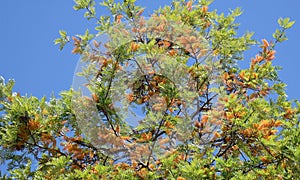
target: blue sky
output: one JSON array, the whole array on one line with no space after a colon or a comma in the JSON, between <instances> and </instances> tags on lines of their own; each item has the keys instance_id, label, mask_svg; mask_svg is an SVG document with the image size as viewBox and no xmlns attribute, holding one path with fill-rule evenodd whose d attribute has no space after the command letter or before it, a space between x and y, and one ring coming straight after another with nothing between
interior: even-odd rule
<instances>
[{"instance_id":1,"label":"blue sky","mask_svg":"<svg viewBox=\"0 0 300 180\"><path fill-rule=\"evenodd\" d=\"M76 12L72 7L74 4L72 0L61 0L41 1L36 0L26 1L17 0L15 1L1 1L0 21L2 25L0 29L1 38L0 49L1 56L0 61L0 74L7 79L16 79L15 91L25 94L41 97L45 95L49 97L53 91L56 95L61 91L71 88L73 73L79 56L71 54L71 47L67 48L63 51L59 51L57 46L53 45L53 41L58 35L58 30L62 29L67 31L70 35L81 34L88 28L93 29L94 20L90 22L84 19L82 11ZM242 1L232 0L215 0L210 9L216 8L220 12L229 13L228 9L232 9L236 7L241 7L244 13L237 21L241 23L239 34L248 31L254 31L257 39L265 38L269 40L272 38L272 34L277 26L277 19L280 17L290 17L297 22L287 33L289 40L281 44L277 48L277 52L275 64L283 67L280 76L283 81L288 84L287 90L290 98L300 99L300 94L296 92L300 86L298 79L300 76L298 54L298 43L300 40L299 31L300 15L299 11L300 7L300 3L296 0L283 1L265 0L246 0ZM137 0L138 4L146 7L145 15L150 15L152 10L162 5L170 3L170 0L152 1ZM106 13L104 9L100 9L98 15ZM253 57L256 52L252 52Z\"/></svg>"}]
</instances>

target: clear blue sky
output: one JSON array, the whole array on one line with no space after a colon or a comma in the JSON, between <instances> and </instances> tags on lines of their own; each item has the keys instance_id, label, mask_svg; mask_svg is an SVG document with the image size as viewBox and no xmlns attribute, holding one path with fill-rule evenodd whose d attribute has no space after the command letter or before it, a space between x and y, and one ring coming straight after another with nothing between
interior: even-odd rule
<instances>
[{"instance_id":1,"label":"clear blue sky","mask_svg":"<svg viewBox=\"0 0 300 180\"><path fill-rule=\"evenodd\" d=\"M74 4L72 0L53 0L49 1L41 0L2 0L0 10L0 20L1 24L0 33L1 37L0 50L1 55L0 60L0 74L7 79L16 79L16 85L14 90L21 93L41 97L45 95L49 97L53 91L56 96L61 91L71 88L73 75L79 56L73 55L70 47L62 51L58 51L58 46L54 46L53 41L58 35L58 30L62 29L67 31L70 35L81 34L88 28L92 29L94 21L90 22L86 21L83 17L83 11L75 12L72 7ZM298 42L300 42L299 30L300 18L300 5L299 0L290 0L286 1L274 0L215 0L210 9L217 8L219 12L223 12L228 13L228 9L237 7L241 7L245 13L237 20L242 24L239 33L247 31L254 31L257 39L265 38L270 40L277 26L277 19L280 17L290 17L297 22L293 28L288 31L289 40L279 45L277 49L275 64L283 67L280 76L283 81L288 84L287 90L289 98L300 99L300 94L298 91L300 84L299 80L300 76L300 61L297 54L299 50ZM146 11L145 15L150 15L152 10L164 4L170 3L170 0L138 0L138 4L146 7ZM98 15L105 12L102 8ZM253 57L256 52L252 52Z\"/></svg>"},{"instance_id":2,"label":"clear blue sky","mask_svg":"<svg viewBox=\"0 0 300 180\"><path fill-rule=\"evenodd\" d=\"M58 35L58 30L62 29L67 31L71 35L84 33L86 28L92 28L94 21L90 22L86 21L83 17L83 11L75 12L72 7L74 4L72 0L50 0L52 1L38 0L25 1L19 0L1 2L0 19L1 25L0 32L1 36L0 51L1 55L0 62L0 74L7 79L12 78L16 80L15 90L23 94L33 95L39 97L44 95L49 96L53 91L56 95L62 90L71 88L73 73L79 57L70 53L71 49L68 48L63 51L58 51L58 46L54 46L53 41ZM299 10L300 4L298 0L281 1L267 0L245 0L241 1L235 0L215 0L210 9L217 8L219 12L223 12L228 13L228 9L237 7L241 7L245 13L238 20L241 24L240 33L247 31L254 31L257 39L265 38L270 40L272 34L277 26L277 18L282 17L290 17L296 21L294 27L287 32L289 40L283 43L277 47L277 52L275 63L285 68L280 73L281 79L288 84L287 90L290 98L300 99L300 95L297 91L300 87L299 79L300 75L298 68L300 64L297 53L299 51L298 42L300 42L299 30L300 16ZM146 15L151 13L153 9L165 4L170 3L170 0L153 1L138 0L137 3L146 7ZM101 8L97 15L106 12Z\"/></svg>"}]
</instances>

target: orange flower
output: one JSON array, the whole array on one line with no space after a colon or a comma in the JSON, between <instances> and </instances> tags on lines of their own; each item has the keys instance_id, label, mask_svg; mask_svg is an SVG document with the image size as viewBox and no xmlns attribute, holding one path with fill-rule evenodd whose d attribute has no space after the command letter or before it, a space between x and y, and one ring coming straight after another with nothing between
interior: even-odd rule
<instances>
[{"instance_id":1,"label":"orange flower","mask_svg":"<svg viewBox=\"0 0 300 180\"><path fill-rule=\"evenodd\" d=\"M134 167L137 167L138 165L137 161L133 160L132 160L131 164L133 164L130 166Z\"/></svg>"},{"instance_id":2,"label":"orange flower","mask_svg":"<svg viewBox=\"0 0 300 180\"><path fill-rule=\"evenodd\" d=\"M116 22L119 24L120 23L122 18L123 18L123 15L120 14L116 16Z\"/></svg>"},{"instance_id":3,"label":"orange flower","mask_svg":"<svg viewBox=\"0 0 300 180\"><path fill-rule=\"evenodd\" d=\"M186 5L188 9L190 12L192 9L192 1L189 1L189 3L188 1Z\"/></svg>"},{"instance_id":4,"label":"orange flower","mask_svg":"<svg viewBox=\"0 0 300 180\"><path fill-rule=\"evenodd\" d=\"M171 56L172 56L176 55L176 51L173 49L171 50L167 53Z\"/></svg>"},{"instance_id":5,"label":"orange flower","mask_svg":"<svg viewBox=\"0 0 300 180\"><path fill-rule=\"evenodd\" d=\"M253 133L253 130L250 128L248 128L244 130L243 131L242 133L247 137L251 137Z\"/></svg>"},{"instance_id":6,"label":"orange flower","mask_svg":"<svg viewBox=\"0 0 300 180\"><path fill-rule=\"evenodd\" d=\"M176 179L179 180L186 180L186 179L180 176Z\"/></svg>"},{"instance_id":7,"label":"orange flower","mask_svg":"<svg viewBox=\"0 0 300 180\"><path fill-rule=\"evenodd\" d=\"M202 8L202 12L205 13L207 12L208 8L207 6L203 6Z\"/></svg>"},{"instance_id":8,"label":"orange flower","mask_svg":"<svg viewBox=\"0 0 300 180\"><path fill-rule=\"evenodd\" d=\"M245 77L245 71L242 71L239 75L239 77L243 80Z\"/></svg>"},{"instance_id":9,"label":"orange flower","mask_svg":"<svg viewBox=\"0 0 300 180\"><path fill-rule=\"evenodd\" d=\"M286 111L285 115L284 113L284 118L290 119L292 116L294 112L291 108L287 108Z\"/></svg>"},{"instance_id":10,"label":"orange flower","mask_svg":"<svg viewBox=\"0 0 300 180\"><path fill-rule=\"evenodd\" d=\"M97 104L99 101L99 100L98 96L94 93L92 94L92 98Z\"/></svg>"},{"instance_id":11,"label":"orange flower","mask_svg":"<svg viewBox=\"0 0 300 180\"><path fill-rule=\"evenodd\" d=\"M282 122L278 120L275 122L275 127L278 127L282 125Z\"/></svg>"},{"instance_id":12,"label":"orange flower","mask_svg":"<svg viewBox=\"0 0 300 180\"><path fill-rule=\"evenodd\" d=\"M131 138L128 136L121 136L121 139L124 140L129 140Z\"/></svg>"},{"instance_id":13,"label":"orange flower","mask_svg":"<svg viewBox=\"0 0 300 180\"><path fill-rule=\"evenodd\" d=\"M39 122L36 121L32 119L28 122L28 126L29 130L33 131L39 128L39 124L40 126Z\"/></svg>"},{"instance_id":14,"label":"orange flower","mask_svg":"<svg viewBox=\"0 0 300 180\"><path fill-rule=\"evenodd\" d=\"M253 72L255 73L252 73L252 77L253 79L257 79L258 77L257 73Z\"/></svg>"},{"instance_id":15,"label":"orange flower","mask_svg":"<svg viewBox=\"0 0 300 180\"><path fill-rule=\"evenodd\" d=\"M235 145L233 146L232 147L233 150L238 150L240 148L236 145Z\"/></svg>"},{"instance_id":16,"label":"orange flower","mask_svg":"<svg viewBox=\"0 0 300 180\"><path fill-rule=\"evenodd\" d=\"M259 130L263 130L271 126L271 124L269 120L262 120L259 124L259 125L257 129Z\"/></svg>"},{"instance_id":17,"label":"orange flower","mask_svg":"<svg viewBox=\"0 0 300 180\"><path fill-rule=\"evenodd\" d=\"M199 128L201 127L201 123L197 121L196 120L195 125L198 129Z\"/></svg>"},{"instance_id":18,"label":"orange flower","mask_svg":"<svg viewBox=\"0 0 300 180\"><path fill-rule=\"evenodd\" d=\"M140 140L138 140L138 141L142 142L150 140L152 137L152 133L150 132L148 133L142 133L141 136Z\"/></svg>"},{"instance_id":19,"label":"orange flower","mask_svg":"<svg viewBox=\"0 0 300 180\"><path fill-rule=\"evenodd\" d=\"M80 44L80 40L77 38L73 36L72 39L74 41L74 45L79 45Z\"/></svg>"},{"instance_id":20,"label":"orange flower","mask_svg":"<svg viewBox=\"0 0 300 180\"><path fill-rule=\"evenodd\" d=\"M265 163L268 163L270 161L266 158L268 157L263 156L259 158L261 159L260 160Z\"/></svg>"},{"instance_id":21,"label":"orange flower","mask_svg":"<svg viewBox=\"0 0 300 180\"><path fill-rule=\"evenodd\" d=\"M267 48L268 46L269 48L269 44L267 40L265 39L262 40L263 44L263 47Z\"/></svg>"},{"instance_id":22,"label":"orange flower","mask_svg":"<svg viewBox=\"0 0 300 180\"><path fill-rule=\"evenodd\" d=\"M207 123L208 121L208 115L203 115L201 121L203 123Z\"/></svg>"},{"instance_id":23,"label":"orange flower","mask_svg":"<svg viewBox=\"0 0 300 180\"><path fill-rule=\"evenodd\" d=\"M93 43L95 47L95 48L99 48L100 44L96 41L94 39Z\"/></svg>"},{"instance_id":24,"label":"orange flower","mask_svg":"<svg viewBox=\"0 0 300 180\"><path fill-rule=\"evenodd\" d=\"M226 136L225 140L227 141L225 142L230 142L228 141L232 138L230 136Z\"/></svg>"},{"instance_id":25,"label":"orange flower","mask_svg":"<svg viewBox=\"0 0 300 180\"><path fill-rule=\"evenodd\" d=\"M154 164L150 164L149 167L152 171L155 167Z\"/></svg>"},{"instance_id":26,"label":"orange flower","mask_svg":"<svg viewBox=\"0 0 300 180\"><path fill-rule=\"evenodd\" d=\"M229 120L234 118L235 117L233 113L229 112L226 112L226 116L228 120L229 118Z\"/></svg>"},{"instance_id":27,"label":"orange flower","mask_svg":"<svg viewBox=\"0 0 300 180\"><path fill-rule=\"evenodd\" d=\"M145 168L143 168L136 173L139 175L143 180L148 173L148 170Z\"/></svg>"},{"instance_id":28,"label":"orange flower","mask_svg":"<svg viewBox=\"0 0 300 180\"><path fill-rule=\"evenodd\" d=\"M275 51L269 51L267 54L266 60L269 61L273 60L275 57L275 55L273 55L277 52Z\"/></svg>"},{"instance_id":29,"label":"orange flower","mask_svg":"<svg viewBox=\"0 0 300 180\"><path fill-rule=\"evenodd\" d=\"M137 105L138 104L142 104L143 102L143 100L144 99L140 98L136 100Z\"/></svg>"},{"instance_id":30,"label":"orange flower","mask_svg":"<svg viewBox=\"0 0 300 180\"><path fill-rule=\"evenodd\" d=\"M127 94L129 95L125 95L127 96L127 100L130 102L132 102L136 99L135 98L133 94Z\"/></svg>"},{"instance_id":31,"label":"orange flower","mask_svg":"<svg viewBox=\"0 0 300 180\"><path fill-rule=\"evenodd\" d=\"M79 54L81 49L80 48L76 46L76 47L73 48L72 53L73 54Z\"/></svg>"},{"instance_id":32,"label":"orange flower","mask_svg":"<svg viewBox=\"0 0 300 180\"><path fill-rule=\"evenodd\" d=\"M217 132L212 133L214 134L214 139L219 138L222 136Z\"/></svg>"},{"instance_id":33,"label":"orange flower","mask_svg":"<svg viewBox=\"0 0 300 180\"><path fill-rule=\"evenodd\" d=\"M266 90L262 90L258 93L262 96L265 96L269 94L270 93Z\"/></svg>"},{"instance_id":34,"label":"orange flower","mask_svg":"<svg viewBox=\"0 0 300 180\"><path fill-rule=\"evenodd\" d=\"M116 127L116 132L119 133L120 133L120 127L118 123Z\"/></svg>"},{"instance_id":35,"label":"orange flower","mask_svg":"<svg viewBox=\"0 0 300 180\"><path fill-rule=\"evenodd\" d=\"M255 59L258 63L262 61L264 58L262 56L256 55Z\"/></svg>"},{"instance_id":36,"label":"orange flower","mask_svg":"<svg viewBox=\"0 0 300 180\"><path fill-rule=\"evenodd\" d=\"M136 51L138 50L139 46L139 45L133 42L131 44L131 51L135 52Z\"/></svg>"},{"instance_id":37,"label":"orange flower","mask_svg":"<svg viewBox=\"0 0 300 180\"><path fill-rule=\"evenodd\" d=\"M136 15L136 16L140 16L144 11L146 9L142 8Z\"/></svg>"},{"instance_id":38,"label":"orange flower","mask_svg":"<svg viewBox=\"0 0 300 180\"><path fill-rule=\"evenodd\" d=\"M166 126L164 127L170 128L174 128L174 127L170 121L166 121L164 125Z\"/></svg>"},{"instance_id":39,"label":"orange flower","mask_svg":"<svg viewBox=\"0 0 300 180\"><path fill-rule=\"evenodd\" d=\"M270 134L273 135L274 135L279 131L277 130L271 130Z\"/></svg>"}]
</instances>

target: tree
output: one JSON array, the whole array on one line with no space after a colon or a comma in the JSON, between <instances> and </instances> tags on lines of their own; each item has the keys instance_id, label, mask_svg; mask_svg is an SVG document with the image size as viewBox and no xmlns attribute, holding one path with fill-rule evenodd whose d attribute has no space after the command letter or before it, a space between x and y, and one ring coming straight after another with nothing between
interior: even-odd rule
<instances>
[{"instance_id":1,"label":"tree","mask_svg":"<svg viewBox=\"0 0 300 180\"><path fill-rule=\"evenodd\" d=\"M240 9L235 9L227 16L207 9L212 1L190 1L178 0L156 11L148 19L142 16L144 9L136 5L134 0L119 2L105 0L100 4L110 11L111 15L96 17L95 2L90 0L75 0L74 10L85 10L85 18L96 21L97 38L88 31L83 35L69 37L66 32L60 31L61 37L55 40L62 50L68 42L73 42L74 48L72 52L81 55L82 62L81 71L73 89L62 92L60 98L52 97L48 102L46 98L27 97L11 91L15 82L0 80L1 119L0 124L0 141L2 162L8 164L8 172L5 178L28 179L189 179L296 179L300 175L299 116L300 111L299 102L288 100L284 89L285 85L276 74L279 68L272 64L275 58L275 45L287 39L285 32L295 23L288 18L278 20L280 28L275 31L272 42L265 39L259 41L252 39L252 33L246 33L239 37L236 32L238 25L234 19L242 14ZM252 46L259 46L259 52L251 59L249 68L242 69L238 63L244 59L243 55Z\"/></svg>"}]
</instances>

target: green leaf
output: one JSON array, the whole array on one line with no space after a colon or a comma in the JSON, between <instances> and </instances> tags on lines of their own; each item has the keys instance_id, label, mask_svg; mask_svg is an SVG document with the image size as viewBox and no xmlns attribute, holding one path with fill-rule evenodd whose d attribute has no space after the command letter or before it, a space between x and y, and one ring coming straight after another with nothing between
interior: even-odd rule
<instances>
[{"instance_id":1,"label":"green leaf","mask_svg":"<svg viewBox=\"0 0 300 180\"><path fill-rule=\"evenodd\" d=\"M279 18L278 21L279 26L285 29L289 29L290 28L294 25L295 21L290 21L290 18L287 17L287 18L282 19L284 18Z\"/></svg>"},{"instance_id":2,"label":"green leaf","mask_svg":"<svg viewBox=\"0 0 300 180\"><path fill-rule=\"evenodd\" d=\"M277 21L280 27L283 27L283 19L281 18L280 17Z\"/></svg>"},{"instance_id":3,"label":"green leaf","mask_svg":"<svg viewBox=\"0 0 300 180\"><path fill-rule=\"evenodd\" d=\"M287 29L292 27L295 23L295 21L291 21L290 23L289 21L285 27Z\"/></svg>"},{"instance_id":4,"label":"green leaf","mask_svg":"<svg viewBox=\"0 0 300 180\"><path fill-rule=\"evenodd\" d=\"M285 25L289 23L290 19L291 18L286 18L284 19L283 20L283 24Z\"/></svg>"},{"instance_id":5,"label":"green leaf","mask_svg":"<svg viewBox=\"0 0 300 180\"><path fill-rule=\"evenodd\" d=\"M59 30L59 35L60 33L61 37L66 37L67 34L66 31L62 30Z\"/></svg>"},{"instance_id":6,"label":"green leaf","mask_svg":"<svg viewBox=\"0 0 300 180\"><path fill-rule=\"evenodd\" d=\"M0 85L5 85L5 80L1 75L0 78Z\"/></svg>"}]
</instances>

